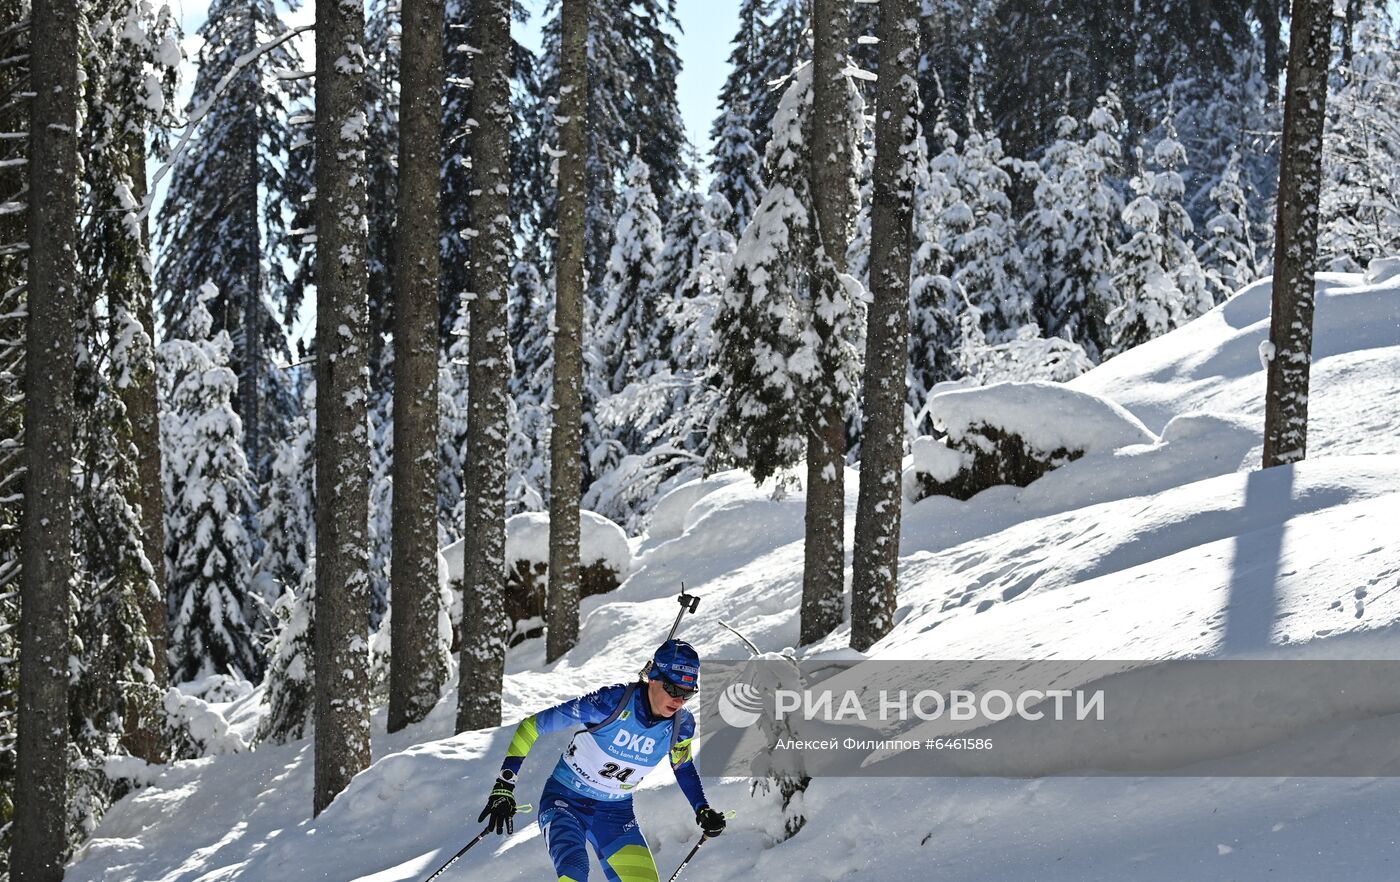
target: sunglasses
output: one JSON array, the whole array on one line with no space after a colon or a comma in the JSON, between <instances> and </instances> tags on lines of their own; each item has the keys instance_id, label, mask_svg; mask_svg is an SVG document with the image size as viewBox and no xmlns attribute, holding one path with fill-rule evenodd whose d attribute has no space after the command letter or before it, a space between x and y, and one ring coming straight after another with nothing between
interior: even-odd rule
<instances>
[{"instance_id":1,"label":"sunglasses","mask_svg":"<svg viewBox=\"0 0 1400 882\"><path fill-rule=\"evenodd\" d=\"M658 678L665 692L671 697L683 700L687 700L694 697L699 690L688 689L674 684L666 680Z\"/></svg>"}]
</instances>

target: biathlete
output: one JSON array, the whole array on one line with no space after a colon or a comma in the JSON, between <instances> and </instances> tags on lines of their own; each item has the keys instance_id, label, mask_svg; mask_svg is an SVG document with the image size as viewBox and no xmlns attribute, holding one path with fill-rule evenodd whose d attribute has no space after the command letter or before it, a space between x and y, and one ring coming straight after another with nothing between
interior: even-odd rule
<instances>
[{"instance_id":1,"label":"biathlete","mask_svg":"<svg viewBox=\"0 0 1400 882\"><path fill-rule=\"evenodd\" d=\"M691 753L696 721L682 706L699 690L700 660L688 642L670 639L654 654L645 680L609 686L536 713L518 724L497 780L479 819L498 834L512 832L516 805L514 790L522 764L539 735L582 724L553 771L540 797L539 821L559 882L587 882L588 862L585 843L591 844L610 882L658 882L657 867L634 814L632 794L646 775L668 757L677 780L695 812L697 823L707 837L719 836L727 825L723 814L710 808Z\"/></svg>"}]
</instances>

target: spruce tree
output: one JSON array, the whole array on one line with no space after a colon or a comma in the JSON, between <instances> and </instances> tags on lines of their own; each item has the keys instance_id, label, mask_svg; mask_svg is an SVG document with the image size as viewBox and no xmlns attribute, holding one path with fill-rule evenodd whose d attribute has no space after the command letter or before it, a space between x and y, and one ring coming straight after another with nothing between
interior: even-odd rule
<instances>
[{"instance_id":1,"label":"spruce tree","mask_svg":"<svg viewBox=\"0 0 1400 882\"><path fill-rule=\"evenodd\" d=\"M314 725L315 621L316 564L314 556L303 569L301 583L294 588L289 586L274 606L273 615L276 621L276 635L270 648L265 690L268 712L259 725L255 741L281 744L307 737Z\"/></svg>"},{"instance_id":2,"label":"spruce tree","mask_svg":"<svg viewBox=\"0 0 1400 882\"><path fill-rule=\"evenodd\" d=\"M455 310L447 345L439 350L438 369L438 399L439 405L437 506L439 548L444 547L461 538L465 525L464 481L468 450L469 390L469 303L464 302Z\"/></svg>"},{"instance_id":3,"label":"spruce tree","mask_svg":"<svg viewBox=\"0 0 1400 882\"><path fill-rule=\"evenodd\" d=\"M1123 302L1109 316L1114 352L1122 352L1173 329L1210 309L1214 302L1190 240L1193 224L1182 203L1183 183L1178 170L1186 154L1168 122L1167 134L1153 149L1154 172L1145 170L1133 182L1138 196L1124 208L1123 218L1132 236L1117 255L1118 268L1115 281Z\"/></svg>"},{"instance_id":4,"label":"spruce tree","mask_svg":"<svg viewBox=\"0 0 1400 882\"><path fill-rule=\"evenodd\" d=\"M263 551L255 570L255 584L261 585L257 593L270 605L302 583L302 575L313 556L315 545L315 496L313 455L315 431L315 380L308 380L303 391L300 411L289 427L288 436L280 442L271 464L269 480L263 485L264 497L257 516Z\"/></svg>"},{"instance_id":5,"label":"spruce tree","mask_svg":"<svg viewBox=\"0 0 1400 882\"><path fill-rule=\"evenodd\" d=\"M1121 240L1122 200L1112 182L1120 167L1116 95L1111 92L1102 97L1084 125L1068 116L1059 119L1059 139L1049 147L1035 171L1034 202L1023 226L1035 318L1045 332L1080 344L1096 360L1111 346L1107 317L1118 304L1118 295L1113 283L1114 253Z\"/></svg>"},{"instance_id":6,"label":"spruce tree","mask_svg":"<svg viewBox=\"0 0 1400 882\"><path fill-rule=\"evenodd\" d=\"M79 260L87 316L80 324L82 358L79 376L79 459L85 467L78 528L87 550L85 571L106 589L82 607L77 624L91 655L83 662L105 684L89 692L107 705L90 709L121 735L122 747L150 761L164 761L160 700L166 684L163 520L149 236L145 219L147 140L158 125L168 125L180 55L172 17L133 0L97 0L84 5L83 14L89 25L84 47L84 121L82 144L87 179L96 183L85 191ZM111 651L101 661L94 656L100 646Z\"/></svg>"},{"instance_id":7,"label":"spruce tree","mask_svg":"<svg viewBox=\"0 0 1400 882\"><path fill-rule=\"evenodd\" d=\"M216 332L227 329L236 349L231 359L240 380L236 407L246 429L245 448L256 474L273 448L263 437L280 437L295 408L295 399L278 364L288 361L287 331L300 308L304 274L287 270L305 264L304 244L294 231L301 223L296 211L312 188L307 164L291 154L300 137L291 120L309 98L309 80L292 74L305 66L291 40L258 54L238 73L226 91L215 98L216 85L234 70L237 60L288 31L272 0L215 0L199 33L203 43L196 60L197 74L187 116L207 106L208 111L196 124L194 147L176 158L157 231L161 259L155 279L165 325L178 335L195 308L194 295L207 280L221 292L217 301L208 304Z\"/></svg>"},{"instance_id":8,"label":"spruce tree","mask_svg":"<svg viewBox=\"0 0 1400 882\"><path fill-rule=\"evenodd\" d=\"M511 440L508 451L509 477L507 492L508 515L524 510L543 511L548 490L550 409L551 395L550 379L553 372L551 341L547 332L554 310L553 293L533 261L519 260L512 269L511 294L508 300L510 338L515 369L511 381Z\"/></svg>"},{"instance_id":9,"label":"spruce tree","mask_svg":"<svg viewBox=\"0 0 1400 882\"><path fill-rule=\"evenodd\" d=\"M818 221L814 193L813 64L801 65L786 89L774 123L767 158L770 177L763 201L739 242L714 326L717 345L715 356L720 391L710 458L716 463L745 467L760 482L801 461L820 425L824 444L832 431L844 433L844 414L850 409L855 390L860 291L856 281L839 271L817 240ZM814 594L804 616L804 627L821 633L804 632L804 643L816 639L840 622L840 592ZM840 454L818 467L816 478L828 485L842 486ZM852 137L861 107L848 83L845 107L847 139ZM809 512L809 526L831 527L830 511ZM843 185L853 177L854 144L847 143ZM808 546L818 551L809 531ZM809 509L814 505L809 481Z\"/></svg>"},{"instance_id":10,"label":"spruce tree","mask_svg":"<svg viewBox=\"0 0 1400 882\"><path fill-rule=\"evenodd\" d=\"M956 192L943 168L936 168L928 156L928 142L921 138L916 143L911 169L915 177L913 201L913 250L910 275L910 325L908 345L908 375L907 412L912 416L921 413L934 385L953 378L956 340L955 316L961 307L961 296L952 282L952 264L944 213ZM932 135L935 142L955 144L957 136L947 128L945 117L936 118ZM906 430L914 434L920 428L911 420Z\"/></svg>"},{"instance_id":11,"label":"spruce tree","mask_svg":"<svg viewBox=\"0 0 1400 882\"><path fill-rule=\"evenodd\" d=\"M1400 254L1400 40L1394 20L1383 5L1369 5L1354 23L1354 49L1349 42L1342 44L1348 55L1335 79L1337 85L1329 100L1318 251L1337 269L1360 272L1372 258Z\"/></svg>"},{"instance_id":12,"label":"spruce tree","mask_svg":"<svg viewBox=\"0 0 1400 882\"><path fill-rule=\"evenodd\" d=\"M990 5L980 0L921 0L918 18L920 27L920 52L917 74L923 109L922 125L931 132L941 115L946 120L966 120L973 100L973 70L976 59L976 41L984 7ZM941 150L944 144L936 143L936 149Z\"/></svg>"},{"instance_id":13,"label":"spruce tree","mask_svg":"<svg viewBox=\"0 0 1400 882\"><path fill-rule=\"evenodd\" d=\"M657 284L663 245L657 201L651 187L649 170L640 157L634 157L629 164L614 231L613 245L600 287L601 299L588 337L590 353L584 382L596 400L621 391L651 354L643 348L658 323L659 294ZM607 438L592 438L585 441L594 450Z\"/></svg>"},{"instance_id":14,"label":"spruce tree","mask_svg":"<svg viewBox=\"0 0 1400 882\"><path fill-rule=\"evenodd\" d=\"M761 153L757 143L771 121L758 113L768 102L769 85L764 78L768 72L769 61L764 55L768 16L771 12L772 0L743 0L738 11L739 26L731 42L732 47L728 60L730 69L719 95L719 114L711 127L711 139L714 145L710 167L713 190L724 196L732 210L729 233L736 236L746 226L763 194Z\"/></svg>"},{"instance_id":15,"label":"spruce tree","mask_svg":"<svg viewBox=\"0 0 1400 882\"><path fill-rule=\"evenodd\" d=\"M1196 252L1216 304L1220 303L1242 287L1258 278L1257 247L1254 240L1249 203L1241 173L1241 154L1237 151L1231 151L1230 161L1222 178L1212 189L1210 194L1217 211L1206 223L1206 236Z\"/></svg>"},{"instance_id":16,"label":"spruce tree","mask_svg":"<svg viewBox=\"0 0 1400 882\"><path fill-rule=\"evenodd\" d=\"M213 321L203 304L219 300L212 285L207 285L189 318L188 337L162 343L161 356L167 404L162 417L162 444L166 465L166 494L171 676L178 683L218 673L234 674L255 683L261 678L265 664L261 644L266 614L251 591L251 542L243 527L252 499L250 472L243 453L241 423L231 407L238 380L228 364L233 348L226 330L209 337Z\"/></svg>"},{"instance_id":17,"label":"spruce tree","mask_svg":"<svg viewBox=\"0 0 1400 882\"><path fill-rule=\"evenodd\" d=\"M969 121L970 132L962 141L956 163L948 168L959 197L944 213L951 234L950 251L955 270L951 278L966 300L982 311L988 336L997 341L1012 338L1018 329L1032 320L1025 276L1024 260L1015 226L1009 192L1013 183L1009 170L1015 163L1004 155L999 137L982 133Z\"/></svg>"}]
</instances>

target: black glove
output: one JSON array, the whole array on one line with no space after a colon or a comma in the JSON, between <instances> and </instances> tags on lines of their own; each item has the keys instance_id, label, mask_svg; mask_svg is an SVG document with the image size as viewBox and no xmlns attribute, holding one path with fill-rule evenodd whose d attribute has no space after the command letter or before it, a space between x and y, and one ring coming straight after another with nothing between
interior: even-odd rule
<instances>
[{"instance_id":1,"label":"black glove","mask_svg":"<svg viewBox=\"0 0 1400 882\"><path fill-rule=\"evenodd\" d=\"M491 792L485 807L478 818L478 822L486 821L488 829L493 828L497 834L513 834L513 819L516 812L516 801L513 794L515 783L498 778Z\"/></svg>"},{"instance_id":2,"label":"black glove","mask_svg":"<svg viewBox=\"0 0 1400 882\"><path fill-rule=\"evenodd\" d=\"M726 827L726 821L723 814L712 809L708 806L703 806L696 812L696 821L706 837L716 837L723 833Z\"/></svg>"}]
</instances>

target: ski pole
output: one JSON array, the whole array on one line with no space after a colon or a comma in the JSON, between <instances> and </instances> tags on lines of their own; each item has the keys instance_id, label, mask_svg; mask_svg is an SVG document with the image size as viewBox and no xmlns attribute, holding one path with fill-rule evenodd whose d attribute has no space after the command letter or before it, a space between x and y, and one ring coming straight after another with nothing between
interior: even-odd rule
<instances>
[{"instance_id":1,"label":"ski pole","mask_svg":"<svg viewBox=\"0 0 1400 882\"><path fill-rule=\"evenodd\" d=\"M702 834L701 838L696 843L667 882L674 882L696 854L700 848L710 837L706 834ZM738 813L734 810L730 810L724 813L726 820L732 820Z\"/></svg>"},{"instance_id":2,"label":"ski pole","mask_svg":"<svg viewBox=\"0 0 1400 882\"><path fill-rule=\"evenodd\" d=\"M471 849L492 832L492 826L488 824L485 829L463 847L451 858L423 881L430 882L438 878ZM527 813L532 810L532 806L528 805L517 806L517 813Z\"/></svg>"},{"instance_id":3,"label":"ski pole","mask_svg":"<svg viewBox=\"0 0 1400 882\"><path fill-rule=\"evenodd\" d=\"M674 638L684 615L688 612L693 614L697 610L700 598L696 595L687 594L683 582L678 600L681 607L664 643ZM645 679L651 667L650 659L643 667L640 673L640 678Z\"/></svg>"},{"instance_id":4,"label":"ski pole","mask_svg":"<svg viewBox=\"0 0 1400 882\"><path fill-rule=\"evenodd\" d=\"M693 847L667 882L674 882L680 876L682 872L701 847L708 839L708 835L703 834Z\"/></svg>"}]
</instances>

